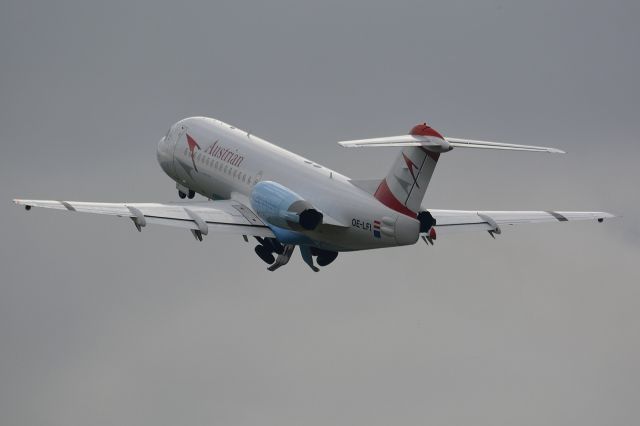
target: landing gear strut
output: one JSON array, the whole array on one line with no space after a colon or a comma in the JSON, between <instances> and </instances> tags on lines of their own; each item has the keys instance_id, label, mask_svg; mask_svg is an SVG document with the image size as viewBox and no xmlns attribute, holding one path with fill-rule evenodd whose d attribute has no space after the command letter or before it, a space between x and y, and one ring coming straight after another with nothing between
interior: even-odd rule
<instances>
[{"instance_id":1,"label":"landing gear strut","mask_svg":"<svg viewBox=\"0 0 640 426\"><path fill-rule=\"evenodd\" d=\"M294 245L284 245L274 238L267 238L255 237L259 243L255 248L256 254L267 264L271 265L268 270L273 271L288 263L295 247ZM277 253L277 258L273 255Z\"/></svg>"},{"instance_id":2,"label":"landing gear strut","mask_svg":"<svg viewBox=\"0 0 640 426\"><path fill-rule=\"evenodd\" d=\"M292 244L283 244L274 238L264 238L255 236L255 239L260 243L255 246L255 252L261 260L270 265L267 270L273 271L288 263L296 246ZM301 244L300 249L303 259L313 271L318 272L319 270L314 264L314 256L316 259L317 265L323 267L328 265L334 261L338 256L338 252L330 251ZM277 254L277 258L273 255Z\"/></svg>"}]
</instances>

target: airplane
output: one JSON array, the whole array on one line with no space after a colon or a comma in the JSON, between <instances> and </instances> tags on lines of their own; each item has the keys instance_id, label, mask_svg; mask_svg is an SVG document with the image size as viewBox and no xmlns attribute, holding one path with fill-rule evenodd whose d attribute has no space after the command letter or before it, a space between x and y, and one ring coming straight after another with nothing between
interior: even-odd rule
<instances>
[{"instance_id":1,"label":"airplane","mask_svg":"<svg viewBox=\"0 0 640 426\"><path fill-rule=\"evenodd\" d=\"M405 135L337 142L344 147L401 147L385 178L370 180L355 180L268 142L248 132L216 119L204 117L190 117L173 124L157 145L157 159L162 170L175 181L179 199L193 199L196 193L208 200L178 201L159 203L111 203L16 199L12 201L29 209L36 207L130 218L138 232L151 223L188 229L198 242L212 232L242 235L247 243L252 235L256 240L255 253L274 271L288 263L295 249L299 247L303 261L315 272L333 262L341 252L386 248L415 244L420 238L428 245L433 245L440 231L487 231L494 239L506 225L583 220L602 220L616 217L609 212L545 211L477 211L428 209L422 206L424 196L441 155L459 148L506 150L562 154L566 152L555 148L445 137L425 123L416 125Z\"/></svg>"}]
</instances>

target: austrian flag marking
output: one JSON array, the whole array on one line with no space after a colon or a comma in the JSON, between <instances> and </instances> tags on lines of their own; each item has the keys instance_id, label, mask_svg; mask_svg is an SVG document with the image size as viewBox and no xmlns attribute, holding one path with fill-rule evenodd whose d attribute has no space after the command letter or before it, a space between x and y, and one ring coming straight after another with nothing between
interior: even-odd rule
<instances>
[{"instance_id":1,"label":"austrian flag marking","mask_svg":"<svg viewBox=\"0 0 640 426\"><path fill-rule=\"evenodd\" d=\"M380 228L381 226L381 222L377 220L374 220L373 227L373 234L375 238L381 238Z\"/></svg>"}]
</instances>

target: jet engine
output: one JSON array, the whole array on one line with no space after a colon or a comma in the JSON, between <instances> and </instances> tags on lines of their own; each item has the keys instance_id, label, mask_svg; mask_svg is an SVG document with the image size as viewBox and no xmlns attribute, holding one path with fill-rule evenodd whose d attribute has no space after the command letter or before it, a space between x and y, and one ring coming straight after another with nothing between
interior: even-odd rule
<instances>
[{"instance_id":1,"label":"jet engine","mask_svg":"<svg viewBox=\"0 0 640 426\"><path fill-rule=\"evenodd\" d=\"M436 238L437 238L436 233L434 226L436 225L436 220L429 211L422 211L417 214L417 219L420 223L420 233L425 243L433 245Z\"/></svg>"},{"instance_id":2,"label":"jet engine","mask_svg":"<svg viewBox=\"0 0 640 426\"><path fill-rule=\"evenodd\" d=\"M305 230L314 230L323 222L323 214L317 210L308 202L291 190L273 181L261 181L254 186L250 198L251 205L256 214L271 224L280 227L296 231Z\"/></svg>"},{"instance_id":3,"label":"jet engine","mask_svg":"<svg viewBox=\"0 0 640 426\"><path fill-rule=\"evenodd\" d=\"M429 211L422 211L417 215L417 219L420 223L420 233L428 233L435 224L436 226L436 220Z\"/></svg>"}]
</instances>

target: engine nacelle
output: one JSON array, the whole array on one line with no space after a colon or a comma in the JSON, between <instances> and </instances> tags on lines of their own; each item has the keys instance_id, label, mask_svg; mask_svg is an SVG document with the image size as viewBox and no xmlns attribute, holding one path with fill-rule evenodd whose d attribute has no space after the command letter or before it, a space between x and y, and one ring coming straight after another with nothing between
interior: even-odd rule
<instances>
[{"instance_id":1,"label":"engine nacelle","mask_svg":"<svg viewBox=\"0 0 640 426\"><path fill-rule=\"evenodd\" d=\"M420 223L420 233L428 233L431 228L436 224L436 220L429 211L422 211L417 214L417 219Z\"/></svg>"},{"instance_id":2,"label":"engine nacelle","mask_svg":"<svg viewBox=\"0 0 640 426\"><path fill-rule=\"evenodd\" d=\"M271 224L280 227L293 230L314 230L322 223L323 217L322 213L315 209L312 205L297 194L289 189L273 181L261 181L255 185L251 193L250 199L251 205L256 214Z\"/></svg>"}]
</instances>

